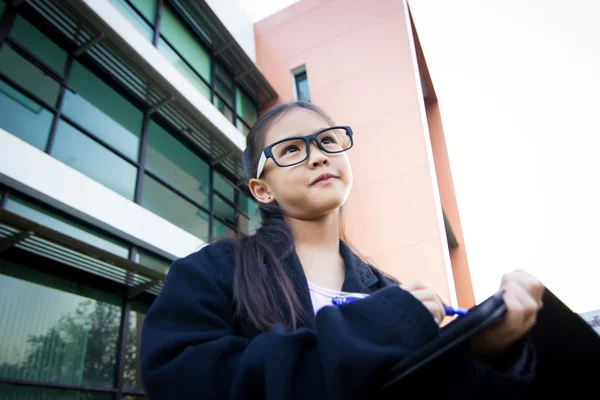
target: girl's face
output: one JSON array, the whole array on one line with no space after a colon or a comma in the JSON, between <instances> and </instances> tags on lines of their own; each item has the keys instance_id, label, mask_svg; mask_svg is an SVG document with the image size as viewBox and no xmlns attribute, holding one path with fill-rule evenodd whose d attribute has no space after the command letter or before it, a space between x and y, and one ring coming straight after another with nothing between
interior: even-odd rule
<instances>
[{"instance_id":1,"label":"girl's face","mask_svg":"<svg viewBox=\"0 0 600 400\"><path fill-rule=\"evenodd\" d=\"M319 218L339 209L345 202L351 189L353 177L349 160L345 152L334 154L325 153L312 141L309 156L305 161L299 164L287 167L278 167L270 157L266 162L265 167L260 179L252 179L249 183L250 189L258 200L264 203L270 203L277 202L287 215L293 218L307 220ZM265 135L263 148L277 141L294 136L305 136L329 127L328 123L318 114L309 110L298 108L290 111L271 124ZM330 174L331 178L322 180L324 174Z\"/></svg>"}]
</instances>

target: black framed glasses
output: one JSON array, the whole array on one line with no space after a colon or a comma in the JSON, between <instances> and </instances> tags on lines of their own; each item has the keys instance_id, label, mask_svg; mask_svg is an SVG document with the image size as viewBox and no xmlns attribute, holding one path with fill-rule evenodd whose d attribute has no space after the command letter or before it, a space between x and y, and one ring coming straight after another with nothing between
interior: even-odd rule
<instances>
[{"instance_id":1,"label":"black framed glasses","mask_svg":"<svg viewBox=\"0 0 600 400\"><path fill-rule=\"evenodd\" d=\"M306 136L292 137L278 141L266 147L261 155L257 170L257 178L260 178L268 159L271 158L278 167L288 167L302 163L310 156L310 142L313 141L323 152L331 154L344 152L350 149L353 145L353 134L352 129L348 126L335 126L327 128Z\"/></svg>"}]
</instances>

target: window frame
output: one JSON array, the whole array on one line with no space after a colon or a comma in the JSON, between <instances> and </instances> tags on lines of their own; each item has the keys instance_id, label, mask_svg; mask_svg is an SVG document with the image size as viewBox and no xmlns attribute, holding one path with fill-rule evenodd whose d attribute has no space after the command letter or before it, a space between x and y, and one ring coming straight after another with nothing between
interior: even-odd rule
<instances>
[{"instance_id":1,"label":"window frame","mask_svg":"<svg viewBox=\"0 0 600 400\"><path fill-rule=\"evenodd\" d=\"M246 190L235 184L227 171L218 165L211 166L212 158L192 143L186 135L161 116L149 109L132 94L122 87L114 78L97 66L87 53L78 56L74 54L76 50L61 34L42 22L39 16L25 5L17 8L10 3L6 3L6 8L0 18L3 23L0 27L0 51L5 44L59 83L60 90L56 104L49 104L17 83L0 72L0 78L19 92L37 103L54 115L45 149L46 154L50 154L54 145L54 140L59 122L63 120L100 145L135 167L137 171L133 201L140 205L143 188L143 175L147 174L176 194L211 216L209 223L209 239L212 239L213 226L213 218L238 232L238 228L212 213L213 196L217 196L235 210L236 216L240 214L249 219L251 218L237 205L237 193L233 203L224 196L213 189L213 180L209 178L209 207L205 206L195 201L172 185L146 169L145 154L148 142L148 130L150 118L159 124L163 129L210 166L210 176L218 172L234 189L236 193L240 192L248 195ZM137 159L128 156L97 136L62 112L65 94L67 90L77 93L69 84L70 73L75 60L113 89L127 101L144 113L137 153ZM57 71L34 54L9 36L17 16L20 16L55 43L69 55L63 72ZM236 113L237 89L245 93L235 82L235 78L224 66L220 67L231 76L232 82L231 88L233 104L229 104L214 89L214 85L209 85L212 97L218 98L233 111L233 124L238 130L238 123L248 130L251 126ZM172 7L163 0L158 0L156 22L153 29L159 32L162 7ZM211 55L211 74L214 82L220 77L216 77L216 59ZM128 0L124 0L134 11L148 23L147 19ZM187 24L173 7L172 11L181 19L182 24ZM198 74L205 84L208 83ZM205 47L204 43L199 40L200 44ZM186 63L185 59L178 54Z\"/></svg>"},{"instance_id":2,"label":"window frame","mask_svg":"<svg viewBox=\"0 0 600 400\"><path fill-rule=\"evenodd\" d=\"M293 97L295 101L297 101L301 100L311 102L310 95L309 93L309 99L299 99L298 86L298 76L302 74L306 74L306 81L308 86L308 76L306 68L306 65L303 65L293 69L291 72L292 83L293 89Z\"/></svg>"}]
</instances>

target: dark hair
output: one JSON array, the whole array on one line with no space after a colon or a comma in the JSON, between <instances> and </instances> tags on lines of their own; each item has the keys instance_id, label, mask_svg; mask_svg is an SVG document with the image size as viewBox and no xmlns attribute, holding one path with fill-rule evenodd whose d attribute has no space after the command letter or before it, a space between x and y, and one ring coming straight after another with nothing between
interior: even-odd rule
<instances>
[{"instance_id":1,"label":"dark hair","mask_svg":"<svg viewBox=\"0 0 600 400\"><path fill-rule=\"evenodd\" d=\"M283 260L293 252L295 248L291 231L284 219L284 213L277 204L266 204L258 202L258 206L261 218L261 226L253 235L237 239L238 243L235 260L236 266L235 270L233 294L236 318L247 318L260 329L266 330L277 323L284 323L290 330L295 330L299 322L305 320L307 310L303 309L294 287L283 266ZM259 159L265 146L264 140L266 132L273 123L294 109L303 109L311 111L322 117L330 126L334 125L331 119L318 107L308 102L297 101L277 105L267 110L257 121L248 134L246 148L243 153L243 166L248 181L256 176ZM343 220L340 216L340 238L347 242ZM275 298L285 299L283 304L275 304Z\"/></svg>"}]
</instances>

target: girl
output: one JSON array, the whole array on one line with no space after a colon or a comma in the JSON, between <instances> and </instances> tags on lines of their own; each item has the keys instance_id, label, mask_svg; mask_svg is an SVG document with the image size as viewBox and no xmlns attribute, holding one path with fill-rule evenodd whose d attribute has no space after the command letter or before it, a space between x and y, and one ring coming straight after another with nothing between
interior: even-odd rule
<instances>
[{"instance_id":1,"label":"girl","mask_svg":"<svg viewBox=\"0 0 600 400\"><path fill-rule=\"evenodd\" d=\"M335 127L322 111L310 103L294 102L273 107L258 120L247 137L247 146L243 156L250 191L258 202L263 224L253 236L216 242L187 257L174 262L160 294L147 315L144 325L142 347L142 374L149 400L176 399L359 399L409 393L412 398L512 398L526 387L534 373L535 355L523 336L533 325L541 303L543 287L536 279L520 271L506 274L501 283L507 308L504 318L481 333L468 344L447 354L385 393L378 392L382 376L398 361L436 336L444 313L442 300L428 286L419 282L409 282L402 286L365 262L351 250L345 240L340 212L352 186L352 173L346 151L353 146L352 130L348 127ZM334 296L348 293L366 298L339 306L329 306Z\"/></svg>"}]
</instances>

